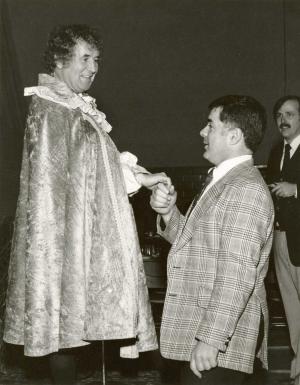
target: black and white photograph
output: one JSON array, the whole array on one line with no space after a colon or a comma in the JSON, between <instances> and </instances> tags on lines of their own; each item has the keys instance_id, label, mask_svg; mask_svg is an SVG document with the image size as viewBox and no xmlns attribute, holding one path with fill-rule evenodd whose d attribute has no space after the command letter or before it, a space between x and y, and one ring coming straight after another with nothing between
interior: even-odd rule
<instances>
[{"instance_id":1,"label":"black and white photograph","mask_svg":"<svg viewBox=\"0 0 300 385\"><path fill-rule=\"evenodd\" d=\"M1 33L0 66L0 385L300 385L300 0L0 0Z\"/></svg>"}]
</instances>

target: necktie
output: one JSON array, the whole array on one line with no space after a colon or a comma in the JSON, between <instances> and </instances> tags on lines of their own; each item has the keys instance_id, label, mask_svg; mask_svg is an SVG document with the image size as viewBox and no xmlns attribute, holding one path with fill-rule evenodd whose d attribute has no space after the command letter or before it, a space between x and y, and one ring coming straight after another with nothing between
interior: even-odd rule
<instances>
[{"instance_id":1,"label":"necktie","mask_svg":"<svg viewBox=\"0 0 300 385\"><path fill-rule=\"evenodd\" d=\"M201 185L201 190L195 197L192 203L191 208L189 212L188 217L189 217L194 208L202 195L204 191L211 181L212 181L213 177L213 172L214 168L211 168L208 173L202 186Z\"/></svg>"},{"instance_id":2,"label":"necktie","mask_svg":"<svg viewBox=\"0 0 300 385\"><path fill-rule=\"evenodd\" d=\"M288 144L285 144L285 149L283 162L282 166L281 173L285 173L283 172L285 171L290 160L290 152L291 148L290 144L286 143Z\"/></svg>"}]
</instances>

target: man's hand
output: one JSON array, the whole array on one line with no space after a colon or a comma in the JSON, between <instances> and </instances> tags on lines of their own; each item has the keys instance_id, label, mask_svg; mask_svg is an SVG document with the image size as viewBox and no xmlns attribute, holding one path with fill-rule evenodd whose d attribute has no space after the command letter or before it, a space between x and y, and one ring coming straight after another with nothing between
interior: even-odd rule
<instances>
[{"instance_id":1,"label":"man's hand","mask_svg":"<svg viewBox=\"0 0 300 385\"><path fill-rule=\"evenodd\" d=\"M297 191L297 185L292 183L286 182L279 182L269 185L269 186L271 190L271 193L276 195L276 197L286 198L287 197L295 196L295 195Z\"/></svg>"},{"instance_id":2,"label":"man's hand","mask_svg":"<svg viewBox=\"0 0 300 385\"><path fill-rule=\"evenodd\" d=\"M217 358L219 351L218 349L214 347L203 342L199 341L195 347L192 352L190 363L190 367L193 372L196 376L200 378L202 377L201 372L205 370L209 370L217 366Z\"/></svg>"},{"instance_id":3,"label":"man's hand","mask_svg":"<svg viewBox=\"0 0 300 385\"><path fill-rule=\"evenodd\" d=\"M163 171L162 173L150 174L144 173L140 173L136 174L136 178L139 183L143 186L149 189L153 189L158 183L161 183L170 188L171 184L171 180Z\"/></svg>"},{"instance_id":4,"label":"man's hand","mask_svg":"<svg viewBox=\"0 0 300 385\"><path fill-rule=\"evenodd\" d=\"M162 216L170 214L174 207L176 202L177 196L177 194L175 190L173 184L169 187L164 184L160 183L153 189L152 194L150 200L150 204L153 209L159 214L164 215Z\"/></svg>"}]
</instances>

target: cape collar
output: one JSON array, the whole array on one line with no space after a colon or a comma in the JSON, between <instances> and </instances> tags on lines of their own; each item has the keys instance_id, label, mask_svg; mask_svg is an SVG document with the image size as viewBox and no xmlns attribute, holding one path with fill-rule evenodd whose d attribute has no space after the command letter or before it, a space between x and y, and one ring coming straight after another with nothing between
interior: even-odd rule
<instances>
[{"instance_id":1,"label":"cape collar","mask_svg":"<svg viewBox=\"0 0 300 385\"><path fill-rule=\"evenodd\" d=\"M89 116L99 124L107 133L112 130L112 126L107 122L105 114L97 109L97 107L95 99L85 93L81 94L77 94L70 90L64 82L60 81L54 77L47 74L39 74L39 79L38 86L32 87L26 87L24 90L24 96L30 96L34 94L40 97L65 106L70 109L75 109L79 108L83 113Z\"/></svg>"}]
</instances>

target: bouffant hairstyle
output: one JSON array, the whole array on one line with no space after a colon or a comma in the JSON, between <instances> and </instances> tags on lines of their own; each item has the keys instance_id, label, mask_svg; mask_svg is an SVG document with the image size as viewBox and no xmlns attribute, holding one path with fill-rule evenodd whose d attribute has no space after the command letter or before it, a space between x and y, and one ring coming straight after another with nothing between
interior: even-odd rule
<instances>
[{"instance_id":1,"label":"bouffant hairstyle","mask_svg":"<svg viewBox=\"0 0 300 385\"><path fill-rule=\"evenodd\" d=\"M94 48L98 49L101 60L103 49L103 42L97 30L86 25L80 24L74 24L72 25L62 25L57 27L50 33L46 49L44 55L44 67L49 74L53 73L56 66L57 61L61 61L66 64L71 58L73 53L73 49L77 42L81 40L86 42Z\"/></svg>"}]
</instances>

